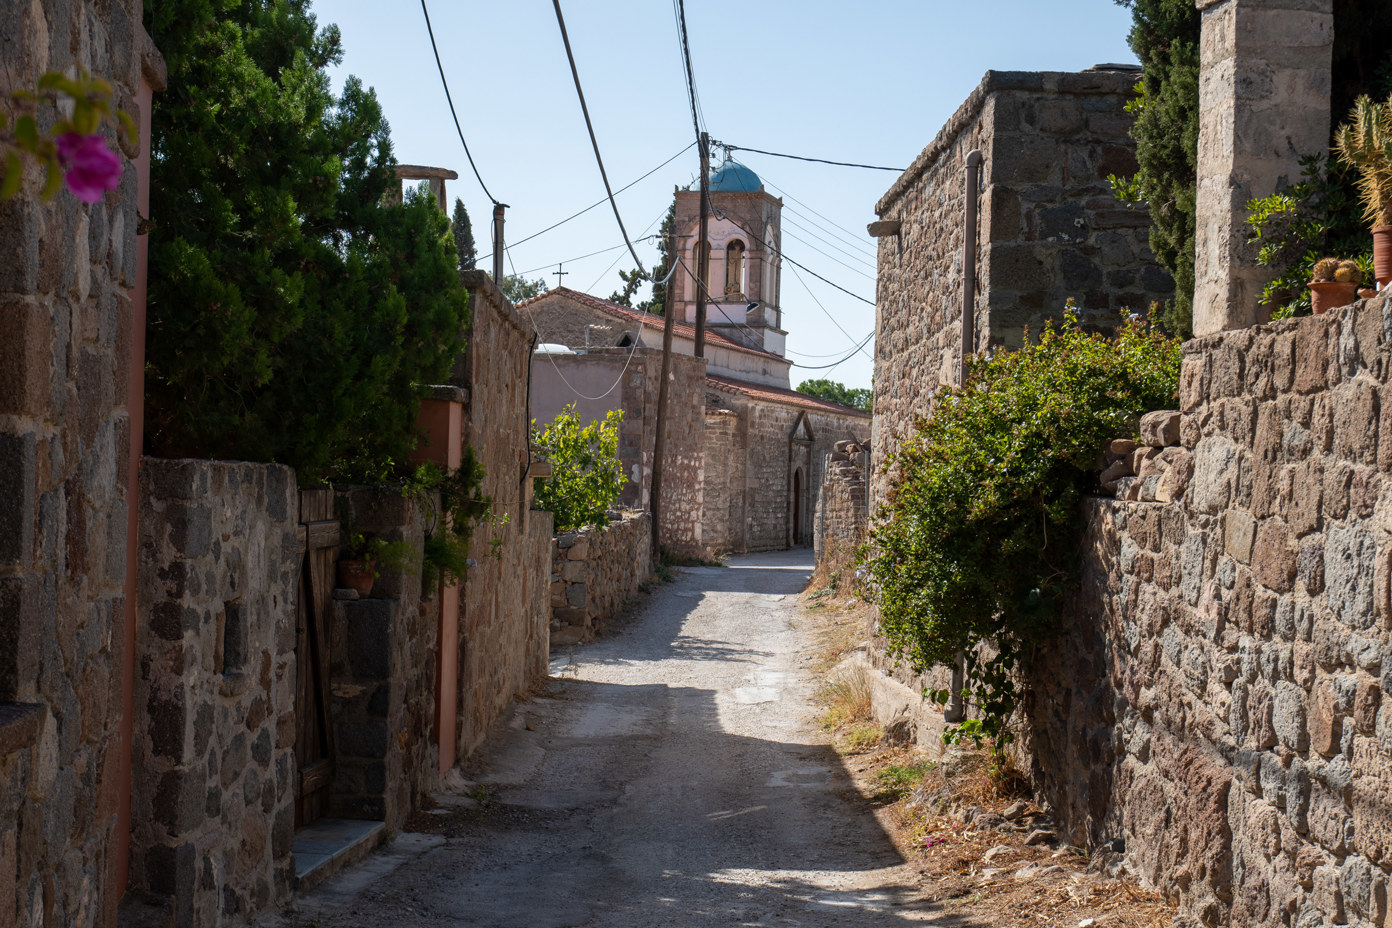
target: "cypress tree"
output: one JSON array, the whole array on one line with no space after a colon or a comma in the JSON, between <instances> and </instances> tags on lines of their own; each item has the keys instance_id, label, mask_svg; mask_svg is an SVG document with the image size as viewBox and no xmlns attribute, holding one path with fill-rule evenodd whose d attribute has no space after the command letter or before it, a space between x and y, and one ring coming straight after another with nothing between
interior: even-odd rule
<instances>
[{"instance_id":1,"label":"cypress tree","mask_svg":"<svg viewBox=\"0 0 1392 928\"><path fill-rule=\"evenodd\" d=\"M146 24L169 65L169 87L154 101L147 355L147 439L152 453L285 462L307 479L331 476L373 479L404 462L415 441L414 421L423 386L445 378L462 343L468 296L459 284L447 217L415 191L399 201L389 129L373 92L351 77L335 99L326 70L342 58L338 29L319 29L306 0L168 0L146 8Z\"/></svg>"},{"instance_id":2,"label":"cypress tree","mask_svg":"<svg viewBox=\"0 0 1392 928\"><path fill-rule=\"evenodd\" d=\"M477 257L475 240L473 234L469 215L461 199L457 198L455 202L451 227L459 260L459 269L464 270L475 270Z\"/></svg>"}]
</instances>

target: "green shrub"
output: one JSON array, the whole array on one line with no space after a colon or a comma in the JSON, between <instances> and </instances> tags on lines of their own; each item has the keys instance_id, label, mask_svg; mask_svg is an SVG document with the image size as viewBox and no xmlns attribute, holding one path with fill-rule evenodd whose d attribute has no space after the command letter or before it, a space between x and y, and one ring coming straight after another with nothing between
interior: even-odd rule
<instances>
[{"instance_id":1,"label":"green shrub","mask_svg":"<svg viewBox=\"0 0 1392 928\"><path fill-rule=\"evenodd\" d=\"M550 424L540 429L533 428L532 441L542 447L553 468L553 475L543 482L536 495L536 506L554 513L556 533L569 532L587 525L603 526L608 524L607 512L616 502L627 478L618 455L619 427L623 420L623 411L610 410L602 422L597 420L583 427L572 403Z\"/></svg>"},{"instance_id":2,"label":"green shrub","mask_svg":"<svg viewBox=\"0 0 1392 928\"><path fill-rule=\"evenodd\" d=\"M1075 573L1081 529L1080 498L1087 490L1105 442L1131 430L1138 414L1172 404L1176 395L1180 357L1178 344L1135 316L1112 338L1080 331L1071 301L1060 330L1048 324L1037 344L973 361L966 385L939 398L932 418L924 421L891 460L898 473L873 533L868 567L877 586L881 628L893 653L920 670L951 665L960 653L967 659L969 685L964 696L979 714L951 734L1009 741L1005 726L1018 698L1015 672L1034 645L1053 634L1056 610ZM941 690L930 695L943 704L951 694Z\"/></svg>"},{"instance_id":3,"label":"green shrub","mask_svg":"<svg viewBox=\"0 0 1392 928\"><path fill-rule=\"evenodd\" d=\"M1353 170L1321 155L1302 157L1302 179L1283 192L1248 202L1250 241L1259 245L1258 264L1273 269L1277 275L1264 289L1259 300L1272 306L1273 319L1311 314L1311 299L1307 284L1312 279L1315 263L1325 254L1357 260L1371 269L1371 239L1361 219L1359 204L1351 192Z\"/></svg>"}]
</instances>

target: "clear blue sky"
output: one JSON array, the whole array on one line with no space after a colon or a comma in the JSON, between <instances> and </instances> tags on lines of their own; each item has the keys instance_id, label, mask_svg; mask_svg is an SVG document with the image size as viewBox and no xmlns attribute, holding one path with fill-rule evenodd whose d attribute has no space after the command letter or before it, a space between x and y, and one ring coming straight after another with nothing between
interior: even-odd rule
<instances>
[{"instance_id":1,"label":"clear blue sky","mask_svg":"<svg viewBox=\"0 0 1392 928\"><path fill-rule=\"evenodd\" d=\"M989 70L1080 70L1101 62L1135 62L1125 40L1131 14L1110 0L869 0L859 3L795 0L736 3L689 0L686 11L695 79L706 128L715 140L771 151L906 168ZM483 180L496 198L508 204L507 239L513 243L599 200L603 192L551 3L541 0L482 3L434 0L429 10L458 114ZM608 175L616 190L654 168L693 142L673 9L670 0L569 0L561 5ZM335 84L351 73L376 90L390 124L398 161L452 168L461 174L448 193L463 198L473 220L481 258L489 249L490 201L473 178L450 118L418 1L314 0L319 23L339 25L346 53ZM837 168L740 152L736 157L785 194L785 254L865 299L874 300L874 242L864 233L875 203L898 175L887 172ZM606 297L620 285L617 270L633 266L624 249L580 257L623 242L607 203L543 236L509 249L508 270L556 283L556 264L565 262L565 285ZM874 308L784 264L782 295L790 358L807 366L842 358L874 325ZM695 148L617 198L630 237L654 233L677 187L697 177ZM869 347L829 372L794 367L792 382L823 376L854 386L869 386L873 367ZM645 267L657 259L654 241L637 243Z\"/></svg>"}]
</instances>

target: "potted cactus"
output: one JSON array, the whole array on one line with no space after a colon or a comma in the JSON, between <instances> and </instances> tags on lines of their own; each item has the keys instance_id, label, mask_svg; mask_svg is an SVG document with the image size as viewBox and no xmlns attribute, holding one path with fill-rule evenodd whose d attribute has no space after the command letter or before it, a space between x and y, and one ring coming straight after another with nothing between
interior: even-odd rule
<instances>
[{"instance_id":1,"label":"potted cactus","mask_svg":"<svg viewBox=\"0 0 1392 928\"><path fill-rule=\"evenodd\" d=\"M1361 269L1356 261L1333 258L1323 258L1316 263L1313 270L1313 278L1308 285L1311 292L1312 310L1316 315L1353 302L1363 278Z\"/></svg>"},{"instance_id":2,"label":"potted cactus","mask_svg":"<svg viewBox=\"0 0 1392 928\"><path fill-rule=\"evenodd\" d=\"M1392 280L1392 97L1380 104L1365 95L1358 98L1348 120L1336 131L1334 149L1340 159L1359 171L1359 188L1365 216L1373 234L1374 272L1379 290Z\"/></svg>"}]
</instances>

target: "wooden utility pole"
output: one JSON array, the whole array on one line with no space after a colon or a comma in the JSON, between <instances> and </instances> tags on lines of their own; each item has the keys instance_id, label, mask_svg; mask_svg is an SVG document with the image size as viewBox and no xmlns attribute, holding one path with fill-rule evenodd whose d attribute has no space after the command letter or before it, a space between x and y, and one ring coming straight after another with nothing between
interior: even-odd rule
<instances>
[{"instance_id":1,"label":"wooden utility pole","mask_svg":"<svg viewBox=\"0 0 1392 928\"><path fill-rule=\"evenodd\" d=\"M701 166L698 247L700 254L697 272L699 280L696 286L695 325L695 357L704 358L706 311L706 290L709 278L710 250L708 238L708 222L710 209L709 188L710 161L708 132L700 133L700 158Z\"/></svg>"},{"instance_id":2,"label":"wooden utility pole","mask_svg":"<svg viewBox=\"0 0 1392 928\"><path fill-rule=\"evenodd\" d=\"M651 490L650 488L651 538L652 550L654 561L660 556L659 538L662 505L661 496L667 415L673 336L673 292L676 288L669 285L666 290L664 305L663 344L657 404ZM678 261L680 257L675 250L674 231L669 233L668 254ZM699 348L700 338L698 333L697 344Z\"/></svg>"}]
</instances>

